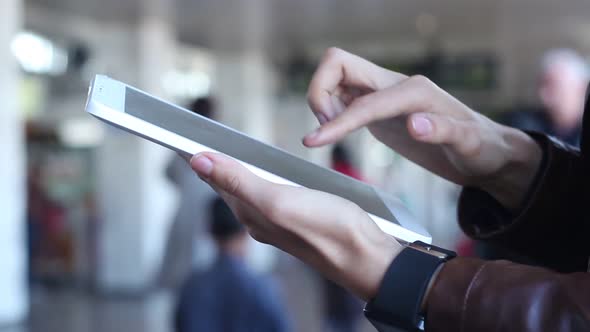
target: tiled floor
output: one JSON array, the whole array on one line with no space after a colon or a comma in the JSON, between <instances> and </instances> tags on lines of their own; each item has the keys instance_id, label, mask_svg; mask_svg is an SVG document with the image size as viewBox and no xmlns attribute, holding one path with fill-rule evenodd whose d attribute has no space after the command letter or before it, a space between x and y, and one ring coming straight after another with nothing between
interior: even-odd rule
<instances>
[{"instance_id":1,"label":"tiled floor","mask_svg":"<svg viewBox=\"0 0 590 332\"><path fill-rule=\"evenodd\" d=\"M166 332L171 331L168 319L170 307L170 297L165 294L154 294L141 298L122 298L96 297L80 291L43 291L37 290L32 293L31 312L28 324L24 326L19 326L0 328L0 332L90 332L101 331L124 332L140 331L151 332Z\"/></svg>"},{"instance_id":2,"label":"tiled floor","mask_svg":"<svg viewBox=\"0 0 590 332\"><path fill-rule=\"evenodd\" d=\"M31 292L31 313L28 325L0 328L0 332L133 332L171 332L169 317L171 310L172 297L164 293L155 293L139 298L92 296L86 292L69 290L65 291L51 291L38 289ZM318 278L315 273L296 260L290 261L288 257L279 267L278 275L285 289L285 295L289 311L292 315L295 331L316 332L322 331L320 311L321 307L318 283ZM361 332L375 331L367 323L363 321Z\"/></svg>"}]
</instances>

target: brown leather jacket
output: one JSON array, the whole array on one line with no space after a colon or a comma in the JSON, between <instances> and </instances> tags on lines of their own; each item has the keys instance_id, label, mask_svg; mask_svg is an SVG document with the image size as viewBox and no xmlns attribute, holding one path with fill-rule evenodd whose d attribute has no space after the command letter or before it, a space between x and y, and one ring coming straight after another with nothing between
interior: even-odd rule
<instances>
[{"instance_id":1,"label":"brown leather jacket","mask_svg":"<svg viewBox=\"0 0 590 332\"><path fill-rule=\"evenodd\" d=\"M437 278L428 298L426 331L537 331L557 332L566 331L590 331L590 273L588 273L590 252L590 151L590 102L587 102L582 140L581 152L543 135L531 134L544 149L544 159L533 185L518 214L512 216L486 193L470 188L464 189L459 204L459 219L462 229L471 237L500 245L537 263L540 267L519 264L506 261L487 261L470 258L457 258L445 264Z\"/></svg>"}]
</instances>

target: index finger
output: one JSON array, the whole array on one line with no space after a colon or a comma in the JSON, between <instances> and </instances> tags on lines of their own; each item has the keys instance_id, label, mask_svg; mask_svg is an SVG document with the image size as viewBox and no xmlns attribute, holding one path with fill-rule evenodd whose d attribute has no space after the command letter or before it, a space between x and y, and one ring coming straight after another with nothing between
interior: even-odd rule
<instances>
[{"instance_id":1,"label":"index finger","mask_svg":"<svg viewBox=\"0 0 590 332\"><path fill-rule=\"evenodd\" d=\"M318 129L304 137L303 144L309 147L318 146L334 143L340 140L350 133L371 123L381 120L394 118L416 112L424 112L423 107L419 106L421 100L428 96L424 80L418 77L412 77L388 88L371 93L357 99L343 112L337 115L333 120L321 125Z\"/></svg>"},{"instance_id":2,"label":"index finger","mask_svg":"<svg viewBox=\"0 0 590 332\"><path fill-rule=\"evenodd\" d=\"M313 112L319 117L323 115L327 120L331 120L337 113L331 99L333 94L338 90L340 86L345 86L374 91L382 89L397 83L407 76L390 71L376 65L360 57L337 48L330 48L326 52L313 76L308 89L308 102Z\"/></svg>"}]
</instances>

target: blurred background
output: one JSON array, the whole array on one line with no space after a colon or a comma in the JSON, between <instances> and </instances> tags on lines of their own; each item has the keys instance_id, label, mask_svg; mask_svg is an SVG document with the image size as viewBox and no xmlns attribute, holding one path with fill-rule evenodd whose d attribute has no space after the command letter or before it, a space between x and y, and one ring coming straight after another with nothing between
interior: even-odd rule
<instances>
[{"instance_id":1,"label":"blurred background","mask_svg":"<svg viewBox=\"0 0 590 332\"><path fill-rule=\"evenodd\" d=\"M579 133L580 108L574 105L569 116L556 117L554 107L560 85L587 80L586 58L590 55L590 3L586 0L416 0L412 1L356 0L101 0L1 0L0 13L0 258L0 331L174 331L182 282L191 274L210 269L221 248L206 230L205 203L181 230L196 230L187 240L174 240L175 226L184 200L191 195L168 172L176 155L163 148L107 126L83 113L88 84L96 73L106 74L180 105L194 105L197 98L207 98L214 119L315 162L359 178L400 197L433 236L435 244L474 253L456 225L456 203L460 188L430 174L383 147L363 130L349 137L337 152L332 147L310 150L300 145L300 138L317 125L305 102L306 85L325 48L335 45L405 74L424 74L474 108L497 120L532 129L545 130L576 144ZM272 277L278 284L276 297L283 303L281 316L293 331L374 331L363 318L350 314L350 300L307 267L286 254L249 241L245 262L253 278ZM172 285L160 282L173 264L180 271ZM172 244L183 242L186 259L181 261Z\"/></svg>"}]
</instances>

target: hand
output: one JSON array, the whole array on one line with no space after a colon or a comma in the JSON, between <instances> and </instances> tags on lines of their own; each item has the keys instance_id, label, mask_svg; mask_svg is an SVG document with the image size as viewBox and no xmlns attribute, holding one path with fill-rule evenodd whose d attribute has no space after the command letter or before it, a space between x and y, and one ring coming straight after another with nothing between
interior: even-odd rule
<instances>
[{"instance_id":1,"label":"hand","mask_svg":"<svg viewBox=\"0 0 590 332\"><path fill-rule=\"evenodd\" d=\"M436 174L460 185L478 187L487 191L508 208L517 208L532 180L541 159L541 149L529 136L522 132L496 123L466 106L423 76L407 76L382 68L359 57L333 47L327 51L311 81L308 93L309 104L320 123L320 127L305 137L303 143L309 147L317 147L336 142L354 130L366 126L376 138L405 157Z\"/></svg>"},{"instance_id":2,"label":"hand","mask_svg":"<svg viewBox=\"0 0 590 332\"><path fill-rule=\"evenodd\" d=\"M382 232L363 210L354 203L333 195L304 188L275 184L259 178L231 158L219 154L203 153L192 158L191 166L203 180L210 184L228 204L234 213L256 240L278 247L307 263L329 278L366 300L373 298L377 291L386 269L401 249L401 245L393 238Z\"/></svg>"}]
</instances>

